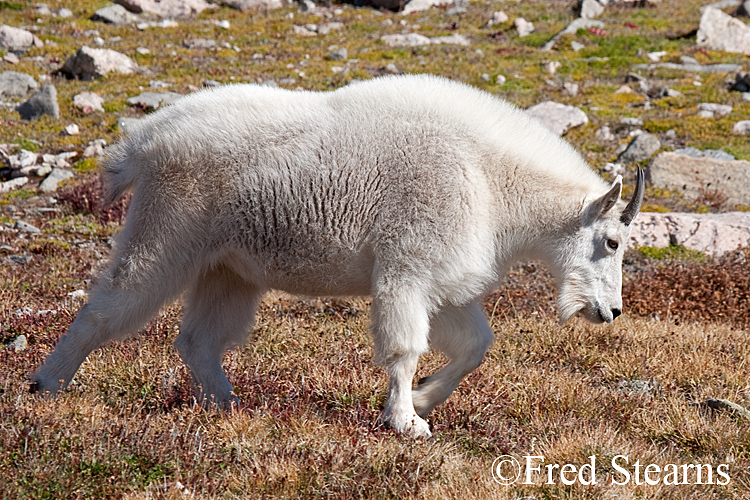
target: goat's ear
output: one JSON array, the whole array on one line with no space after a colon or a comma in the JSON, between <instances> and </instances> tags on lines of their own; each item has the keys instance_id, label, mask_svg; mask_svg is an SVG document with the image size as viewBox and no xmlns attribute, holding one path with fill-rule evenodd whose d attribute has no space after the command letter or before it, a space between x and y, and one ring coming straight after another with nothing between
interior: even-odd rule
<instances>
[{"instance_id":1,"label":"goat's ear","mask_svg":"<svg viewBox=\"0 0 750 500\"><path fill-rule=\"evenodd\" d=\"M622 178L619 174L614 181L609 191L592 202L584 211L583 217L586 222L593 221L613 208L621 196L622 190Z\"/></svg>"}]
</instances>

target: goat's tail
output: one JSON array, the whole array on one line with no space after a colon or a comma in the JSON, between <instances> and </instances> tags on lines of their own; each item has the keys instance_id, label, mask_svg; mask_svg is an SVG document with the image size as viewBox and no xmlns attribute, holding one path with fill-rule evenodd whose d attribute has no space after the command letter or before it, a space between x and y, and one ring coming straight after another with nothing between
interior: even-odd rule
<instances>
[{"instance_id":1,"label":"goat's tail","mask_svg":"<svg viewBox=\"0 0 750 500\"><path fill-rule=\"evenodd\" d=\"M130 146L130 141L126 138L106 149L103 165L103 173L105 188L105 203L112 204L118 200L127 191L133 188L138 170L136 157Z\"/></svg>"}]
</instances>

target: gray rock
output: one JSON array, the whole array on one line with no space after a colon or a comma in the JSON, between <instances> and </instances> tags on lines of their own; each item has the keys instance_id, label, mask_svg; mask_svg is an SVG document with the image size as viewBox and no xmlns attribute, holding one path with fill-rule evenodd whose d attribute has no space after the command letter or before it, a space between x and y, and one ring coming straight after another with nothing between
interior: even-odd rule
<instances>
[{"instance_id":1,"label":"gray rock","mask_svg":"<svg viewBox=\"0 0 750 500\"><path fill-rule=\"evenodd\" d=\"M75 176L72 171L54 168L47 177L43 180L39 186L39 190L43 192L53 192L57 189L59 184L63 181L71 178Z\"/></svg>"},{"instance_id":2,"label":"gray rock","mask_svg":"<svg viewBox=\"0 0 750 500\"><path fill-rule=\"evenodd\" d=\"M652 70L661 68L678 70L690 72L705 73L730 73L738 71L742 69L742 65L729 63L723 64L711 64L707 65L693 64L684 64L664 62L665 63L647 64L637 64L632 66L633 69L646 70Z\"/></svg>"},{"instance_id":3,"label":"gray rock","mask_svg":"<svg viewBox=\"0 0 750 500\"><path fill-rule=\"evenodd\" d=\"M16 98L25 96L29 91L37 89L39 86L35 79L30 75L13 71L6 71L0 74L0 97L11 98Z\"/></svg>"},{"instance_id":4,"label":"gray rock","mask_svg":"<svg viewBox=\"0 0 750 500\"><path fill-rule=\"evenodd\" d=\"M588 116L579 108L551 101L545 101L527 109L526 112L540 121L546 127L558 135L563 136L571 129L588 123Z\"/></svg>"},{"instance_id":5,"label":"gray rock","mask_svg":"<svg viewBox=\"0 0 750 500\"><path fill-rule=\"evenodd\" d=\"M415 46L428 45L432 43L431 39L425 36L415 33L410 33L406 34L390 34L381 36L381 40L387 45L393 47Z\"/></svg>"},{"instance_id":6,"label":"gray rock","mask_svg":"<svg viewBox=\"0 0 750 500\"><path fill-rule=\"evenodd\" d=\"M8 181L0 182L0 193L4 193L9 192L13 190L18 189L28 183L29 181L28 177L18 177Z\"/></svg>"},{"instance_id":7,"label":"gray rock","mask_svg":"<svg viewBox=\"0 0 750 500\"><path fill-rule=\"evenodd\" d=\"M41 233L41 230L34 226L21 220L17 220L14 225L14 229L18 230L22 232L36 234Z\"/></svg>"},{"instance_id":8,"label":"gray rock","mask_svg":"<svg viewBox=\"0 0 750 500\"><path fill-rule=\"evenodd\" d=\"M332 51L327 55L327 59L338 61L348 59L348 53L346 48L340 48Z\"/></svg>"},{"instance_id":9,"label":"gray rock","mask_svg":"<svg viewBox=\"0 0 750 500\"><path fill-rule=\"evenodd\" d=\"M713 213L706 214L684 213L657 213L641 212L631 224L632 232L628 243L629 247L649 246L663 248L672 245L682 245L689 249L703 252L713 256L718 256L750 245L750 213L746 212Z\"/></svg>"},{"instance_id":10,"label":"gray rock","mask_svg":"<svg viewBox=\"0 0 750 500\"><path fill-rule=\"evenodd\" d=\"M107 143L104 139L98 139L90 142L84 149L83 154L83 158L90 158L96 156L98 156L102 154ZM128 130L125 130L126 126L123 126L121 122L125 120L131 120L136 121L138 120L127 118L121 118L118 122L119 128L125 132Z\"/></svg>"},{"instance_id":11,"label":"gray rock","mask_svg":"<svg viewBox=\"0 0 750 500\"><path fill-rule=\"evenodd\" d=\"M193 39L188 39L183 42L183 46L189 49L194 50L210 50L216 48L216 41L211 39L195 38L191 38Z\"/></svg>"},{"instance_id":12,"label":"gray rock","mask_svg":"<svg viewBox=\"0 0 750 500\"><path fill-rule=\"evenodd\" d=\"M604 11L604 6L596 0L582 0L580 8L580 17L587 19L594 19L600 16Z\"/></svg>"},{"instance_id":13,"label":"gray rock","mask_svg":"<svg viewBox=\"0 0 750 500\"><path fill-rule=\"evenodd\" d=\"M620 163L626 163L643 161L651 157L661 146L659 139L653 135L648 133L641 133L632 140L625 151L618 157L617 162Z\"/></svg>"},{"instance_id":14,"label":"gray rock","mask_svg":"<svg viewBox=\"0 0 750 500\"><path fill-rule=\"evenodd\" d=\"M203 87L212 88L220 87L222 85L221 82L214 80L204 80L202 84Z\"/></svg>"},{"instance_id":15,"label":"gray rock","mask_svg":"<svg viewBox=\"0 0 750 500\"><path fill-rule=\"evenodd\" d=\"M733 128L733 132L736 134L750 135L750 120L744 120L738 122L734 124Z\"/></svg>"},{"instance_id":16,"label":"gray rock","mask_svg":"<svg viewBox=\"0 0 750 500\"><path fill-rule=\"evenodd\" d=\"M84 92L74 96L73 104L85 114L95 111L99 111L104 112L103 106L103 98L97 94L89 92Z\"/></svg>"},{"instance_id":17,"label":"gray rock","mask_svg":"<svg viewBox=\"0 0 750 500\"><path fill-rule=\"evenodd\" d=\"M599 28L604 28L604 23L600 21L591 19L577 18L556 35L542 47L542 51L548 51L552 49L560 38L561 37L566 34L576 33L578 29Z\"/></svg>"},{"instance_id":18,"label":"gray rock","mask_svg":"<svg viewBox=\"0 0 750 500\"><path fill-rule=\"evenodd\" d=\"M739 53L750 55L750 27L738 19L734 18L718 9L709 7L704 10L701 19L697 36L697 44L711 49L734 53Z\"/></svg>"},{"instance_id":19,"label":"gray rock","mask_svg":"<svg viewBox=\"0 0 750 500\"><path fill-rule=\"evenodd\" d=\"M121 5L131 12L137 13L146 12L156 15L160 17L169 19L190 17L200 13L204 10L212 6L203 0L114 0L116 3Z\"/></svg>"},{"instance_id":20,"label":"gray rock","mask_svg":"<svg viewBox=\"0 0 750 500\"><path fill-rule=\"evenodd\" d=\"M30 32L22 29L6 25L2 25L0 28L0 49L4 49L10 52L22 53L34 46L39 47L43 47L44 46L43 42Z\"/></svg>"},{"instance_id":21,"label":"gray rock","mask_svg":"<svg viewBox=\"0 0 750 500\"><path fill-rule=\"evenodd\" d=\"M138 17L129 11L125 7L115 4L100 9L95 12L91 18L91 20L114 25L125 25L138 21Z\"/></svg>"},{"instance_id":22,"label":"gray rock","mask_svg":"<svg viewBox=\"0 0 750 500\"><path fill-rule=\"evenodd\" d=\"M743 160L721 160L705 156L699 157L691 157L668 152L659 154L649 165L647 174L654 185L682 193L688 201L710 198L723 199L730 205L739 204L750 205L750 162Z\"/></svg>"},{"instance_id":23,"label":"gray rock","mask_svg":"<svg viewBox=\"0 0 750 500\"><path fill-rule=\"evenodd\" d=\"M81 80L92 80L103 76L110 72L116 72L124 74L129 74L134 72L138 67L134 61L124 54L110 49L97 49L83 46L73 55L67 59L60 71L70 78L77 78Z\"/></svg>"},{"instance_id":24,"label":"gray rock","mask_svg":"<svg viewBox=\"0 0 750 500\"><path fill-rule=\"evenodd\" d=\"M731 85L731 90L742 92L750 92L750 73L745 72L741 72L736 75L735 80Z\"/></svg>"},{"instance_id":25,"label":"gray rock","mask_svg":"<svg viewBox=\"0 0 750 500\"><path fill-rule=\"evenodd\" d=\"M728 153L722 150L716 150L712 149L704 150L700 150L696 148L688 146L674 151L673 153L677 155L686 156L693 158L710 158L721 161L727 161L736 160L735 156Z\"/></svg>"},{"instance_id":26,"label":"gray rock","mask_svg":"<svg viewBox=\"0 0 750 500\"><path fill-rule=\"evenodd\" d=\"M702 13L707 9L711 8L716 9L724 9L724 8L737 6L740 2L740 0L720 0L720 1L707 5L700 7L699 10Z\"/></svg>"},{"instance_id":27,"label":"gray rock","mask_svg":"<svg viewBox=\"0 0 750 500\"><path fill-rule=\"evenodd\" d=\"M66 8L62 8L56 11L56 17L65 18L69 18L73 16L73 12L70 9Z\"/></svg>"},{"instance_id":28,"label":"gray rock","mask_svg":"<svg viewBox=\"0 0 750 500\"><path fill-rule=\"evenodd\" d=\"M729 105L725 105L716 103L699 103L698 105L699 115L706 118L717 118L725 116L731 113L733 109L733 107Z\"/></svg>"},{"instance_id":29,"label":"gray rock","mask_svg":"<svg viewBox=\"0 0 750 500\"><path fill-rule=\"evenodd\" d=\"M641 119L634 117L622 117L619 123L631 126L639 126L643 125L643 121Z\"/></svg>"},{"instance_id":30,"label":"gray rock","mask_svg":"<svg viewBox=\"0 0 750 500\"><path fill-rule=\"evenodd\" d=\"M57 93L56 88L52 85L44 85L40 90L35 93L26 101L20 104L16 109L23 119L28 120L35 119L45 115L49 115L55 118L60 118L60 112L57 100Z\"/></svg>"},{"instance_id":31,"label":"gray rock","mask_svg":"<svg viewBox=\"0 0 750 500\"><path fill-rule=\"evenodd\" d=\"M617 390L622 393L630 395L653 395L658 394L661 390L660 384L655 380L624 380L617 383Z\"/></svg>"},{"instance_id":32,"label":"gray rock","mask_svg":"<svg viewBox=\"0 0 750 500\"><path fill-rule=\"evenodd\" d=\"M257 10L267 10L279 8L283 6L282 0L225 0L221 3L231 8L242 11Z\"/></svg>"},{"instance_id":33,"label":"gray rock","mask_svg":"<svg viewBox=\"0 0 750 500\"><path fill-rule=\"evenodd\" d=\"M129 104L142 107L146 109L156 109L162 106L165 106L170 104L181 97L181 94L173 92L163 92L159 93L149 92L144 92L137 96L129 98L125 101Z\"/></svg>"},{"instance_id":34,"label":"gray rock","mask_svg":"<svg viewBox=\"0 0 750 500\"><path fill-rule=\"evenodd\" d=\"M736 14L739 16L750 17L750 1L746 1L741 3L737 9Z\"/></svg>"},{"instance_id":35,"label":"gray rock","mask_svg":"<svg viewBox=\"0 0 750 500\"><path fill-rule=\"evenodd\" d=\"M403 14L408 14L416 12L424 11L434 6L451 5L455 4L454 0L410 0L404 5ZM385 6L383 7L395 10L400 7L400 3L394 0L376 0L378 4L387 4L392 6Z\"/></svg>"},{"instance_id":36,"label":"gray rock","mask_svg":"<svg viewBox=\"0 0 750 500\"><path fill-rule=\"evenodd\" d=\"M712 410L727 413L739 418L750 420L750 410L736 403L723 399L717 399L709 398L704 402L704 406Z\"/></svg>"}]
</instances>

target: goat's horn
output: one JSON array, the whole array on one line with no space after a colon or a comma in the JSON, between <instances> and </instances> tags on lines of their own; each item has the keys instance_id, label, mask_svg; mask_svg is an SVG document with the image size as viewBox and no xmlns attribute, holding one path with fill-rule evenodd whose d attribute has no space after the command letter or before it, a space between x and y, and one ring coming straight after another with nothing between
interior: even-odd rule
<instances>
[{"instance_id":1,"label":"goat's horn","mask_svg":"<svg viewBox=\"0 0 750 500\"><path fill-rule=\"evenodd\" d=\"M642 169L638 167L635 189L632 198L622 213L620 220L627 226L631 223L639 212L644 197L645 187L645 176Z\"/></svg>"}]
</instances>

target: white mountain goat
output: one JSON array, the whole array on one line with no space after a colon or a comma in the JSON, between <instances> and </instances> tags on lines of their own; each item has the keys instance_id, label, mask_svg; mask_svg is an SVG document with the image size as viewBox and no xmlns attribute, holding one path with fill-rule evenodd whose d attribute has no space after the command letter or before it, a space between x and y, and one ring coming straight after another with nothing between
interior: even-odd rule
<instances>
[{"instance_id":1,"label":"white mountain goat","mask_svg":"<svg viewBox=\"0 0 750 500\"><path fill-rule=\"evenodd\" d=\"M472 87L431 76L396 76L357 83L329 93L297 92L252 85L234 85L195 93L143 119L138 128L109 150L106 171L110 201L133 187L130 211L107 269L94 285L88 302L33 379L32 391L56 393L67 385L89 353L106 342L136 332L166 304L187 289L186 310L176 347L193 374L199 401L229 404L237 399L220 365L224 351L246 339L262 294L271 288L304 295L371 295L375 361L383 365L391 379L383 419L398 431L417 436L431 435L424 416L449 397L460 381L480 364L494 337L477 299L495 287L515 260L540 258L552 268L559 287L559 315L562 322L578 312L593 323L612 322L621 312L621 266L630 223L639 211L645 185L640 171L633 199L625 207L620 176L609 187L570 146L516 107ZM418 358L432 346L446 354L450 363L412 389Z\"/></svg>"}]
</instances>

